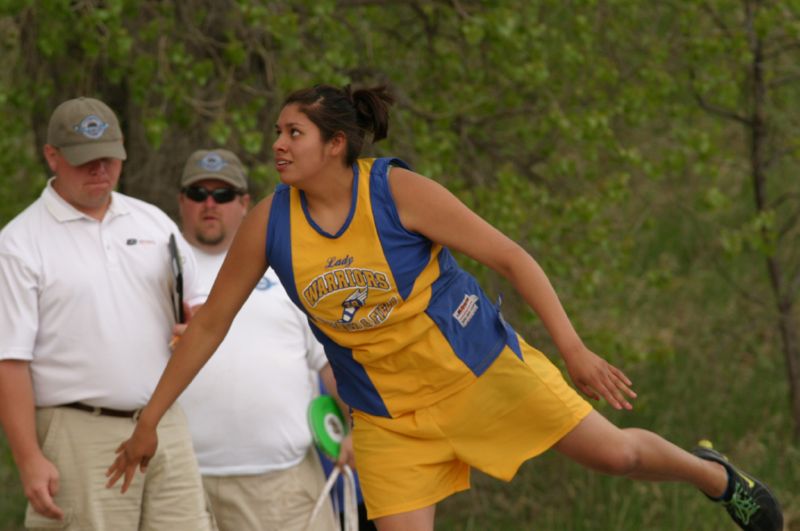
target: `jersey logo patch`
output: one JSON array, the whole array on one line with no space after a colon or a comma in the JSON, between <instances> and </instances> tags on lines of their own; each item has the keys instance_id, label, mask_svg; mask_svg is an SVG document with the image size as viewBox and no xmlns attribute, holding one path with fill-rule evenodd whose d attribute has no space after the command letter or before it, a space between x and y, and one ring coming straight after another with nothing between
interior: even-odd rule
<instances>
[{"instance_id":1,"label":"jersey logo patch","mask_svg":"<svg viewBox=\"0 0 800 531\"><path fill-rule=\"evenodd\" d=\"M391 287L387 275L383 272L357 268L345 267L326 272L314 278L302 292L306 303L312 308L316 307L321 300L339 291L357 288L365 288L389 291Z\"/></svg>"},{"instance_id":2,"label":"jersey logo patch","mask_svg":"<svg viewBox=\"0 0 800 531\"><path fill-rule=\"evenodd\" d=\"M464 298L456 310L452 315L462 327L466 327L470 321L474 316L478 309L478 296L473 294L466 294Z\"/></svg>"},{"instance_id":3,"label":"jersey logo patch","mask_svg":"<svg viewBox=\"0 0 800 531\"><path fill-rule=\"evenodd\" d=\"M323 318L317 314L314 318L316 322L340 330L355 331L373 328L381 325L389 317L393 310L401 301L393 295L385 302L368 304L368 299L392 289L389 277L385 272L362 268L344 267L331 270L312 279L302 291L302 298L309 307L316 308L322 300L335 294L339 297L344 297L340 305L342 309L341 318L336 320Z\"/></svg>"},{"instance_id":4,"label":"jersey logo patch","mask_svg":"<svg viewBox=\"0 0 800 531\"><path fill-rule=\"evenodd\" d=\"M363 306L366 301L368 294L368 288L365 287L357 289L342 302L343 311L342 318L337 322L342 323L350 323L353 319L354 314Z\"/></svg>"}]
</instances>

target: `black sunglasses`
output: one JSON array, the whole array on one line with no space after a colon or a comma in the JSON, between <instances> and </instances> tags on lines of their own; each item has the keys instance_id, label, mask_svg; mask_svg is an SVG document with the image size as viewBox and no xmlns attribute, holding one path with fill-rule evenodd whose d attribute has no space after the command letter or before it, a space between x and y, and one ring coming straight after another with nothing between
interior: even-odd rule
<instances>
[{"instance_id":1,"label":"black sunglasses","mask_svg":"<svg viewBox=\"0 0 800 531\"><path fill-rule=\"evenodd\" d=\"M195 202L201 203L205 201L210 195L217 204L223 204L233 201L237 196L242 195L242 192L233 188L219 188L212 190L199 186L190 186L183 189L182 192L186 197Z\"/></svg>"}]
</instances>

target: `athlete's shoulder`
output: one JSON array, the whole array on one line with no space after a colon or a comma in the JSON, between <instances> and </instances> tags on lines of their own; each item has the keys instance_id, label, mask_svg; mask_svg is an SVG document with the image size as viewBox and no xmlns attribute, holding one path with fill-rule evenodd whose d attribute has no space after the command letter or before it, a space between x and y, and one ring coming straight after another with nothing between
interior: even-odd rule
<instances>
[{"instance_id":1,"label":"athlete's shoulder","mask_svg":"<svg viewBox=\"0 0 800 531\"><path fill-rule=\"evenodd\" d=\"M379 157L377 158L363 158L358 160L358 164L364 167L368 167L372 176L381 175L385 176L390 169L396 167L410 169L410 165L401 159L396 157Z\"/></svg>"},{"instance_id":2,"label":"athlete's shoulder","mask_svg":"<svg viewBox=\"0 0 800 531\"><path fill-rule=\"evenodd\" d=\"M386 178L387 184L396 200L398 195L409 195L413 197L419 194L422 190L429 191L430 184L436 185L431 179L416 172L407 166L397 166L387 173Z\"/></svg>"},{"instance_id":3,"label":"athlete's shoulder","mask_svg":"<svg viewBox=\"0 0 800 531\"><path fill-rule=\"evenodd\" d=\"M395 173L400 172L410 171L410 166L400 159L392 157L384 157L373 159L364 159L358 160L363 172L369 172L370 189L374 198L384 201L393 202L392 195L390 191L390 181Z\"/></svg>"},{"instance_id":4,"label":"athlete's shoulder","mask_svg":"<svg viewBox=\"0 0 800 531\"><path fill-rule=\"evenodd\" d=\"M265 198L267 204L266 209L270 212L274 209L281 210L288 207L290 202L291 190L291 186L281 183L276 186L276 187L272 193Z\"/></svg>"},{"instance_id":5,"label":"athlete's shoulder","mask_svg":"<svg viewBox=\"0 0 800 531\"><path fill-rule=\"evenodd\" d=\"M272 208L275 203L277 195L277 190L276 192L269 194L259 201L256 204L251 210L248 216L256 218L261 222L267 222L271 214Z\"/></svg>"}]
</instances>

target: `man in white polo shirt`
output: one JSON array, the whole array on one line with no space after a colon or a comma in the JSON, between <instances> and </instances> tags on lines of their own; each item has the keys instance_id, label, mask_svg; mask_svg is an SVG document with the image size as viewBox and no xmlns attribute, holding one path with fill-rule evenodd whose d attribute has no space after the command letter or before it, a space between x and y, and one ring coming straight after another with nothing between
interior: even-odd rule
<instances>
[{"instance_id":1,"label":"man in white polo shirt","mask_svg":"<svg viewBox=\"0 0 800 531\"><path fill-rule=\"evenodd\" d=\"M317 371L329 385L336 385L321 345L314 338L304 316L292 303L274 272L269 269L238 313L222 344L179 399L187 415L204 483L220 531L302 531L325 484L325 479L306 419L307 406L317 392ZM195 151L188 159L182 176L179 203L183 233L195 252L200 283L210 289L249 206L248 184L242 164L235 154L225 149ZM326 506L308 529L322 531L338 529L329 499Z\"/></svg>"},{"instance_id":2,"label":"man in white polo shirt","mask_svg":"<svg viewBox=\"0 0 800 531\"><path fill-rule=\"evenodd\" d=\"M39 198L0 231L0 423L7 436L29 503L25 523L28 529L159 530L204 530L212 528L185 419L179 408L172 408L163 433L159 431L160 445L145 474L137 478L126 496L106 487L105 471L120 440L128 436L139 409L147 403L170 354L168 346L175 320L171 297L173 280L168 243L171 234L175 234L184 260L183 269L187 304L198 303L194 260L176 225L158 208L114 191L126 154L118 121L113 111L100 100L79 97L60 104L51 115L44 154L53 175Z\"/></svg>"}]
</instances>

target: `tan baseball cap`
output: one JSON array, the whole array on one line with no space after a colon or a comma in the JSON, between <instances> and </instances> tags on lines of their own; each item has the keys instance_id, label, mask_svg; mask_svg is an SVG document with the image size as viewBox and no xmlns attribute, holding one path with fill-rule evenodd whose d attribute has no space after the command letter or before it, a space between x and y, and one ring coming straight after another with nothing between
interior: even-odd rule
<instances>
[{"instance_id":1,"label":"tan baseball cap","mask_svg":"<svg viewBox=\"0 0 800 531\"><path fill-rule=\"evenodd\" d=\"M182 189L198 181L206 179L217 179L230 184L240 191L247 191L248 187L247 180L242 163L236 155L227 149L215 149L213 150L197 150L190 155L185 165L180 184Z\"/></svg>"},{"instance_id":2,"label":"tan baseball cap","mask_svg":"<svg viewBox=\"0 0 800 531\"><path fill-rule=\"evenodd\" d=\"M78 166L90 161L101 158L111 158L125 160L127 156L123 143L123 136L115 113L103 102L94 98L80 97L62 102L51 115L47 135L47 143L57 148L71 165Z\"/></svg>"}]
</instances>

